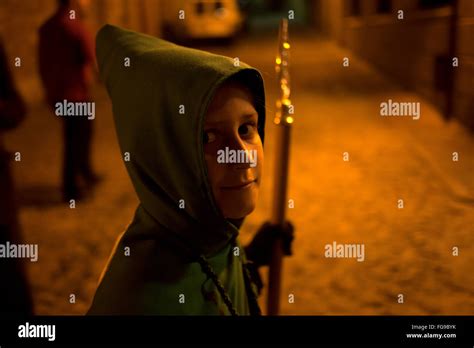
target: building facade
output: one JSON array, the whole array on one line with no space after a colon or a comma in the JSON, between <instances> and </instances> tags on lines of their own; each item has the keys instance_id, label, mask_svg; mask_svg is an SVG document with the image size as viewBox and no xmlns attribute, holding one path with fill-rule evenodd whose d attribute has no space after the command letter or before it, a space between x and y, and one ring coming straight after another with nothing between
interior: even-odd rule
<instances>
[{"instance_id":1,"label":"building facade","mask_svg":"<svg viewBox=\"0 0 474 348\"><path fill-rule=\"evenodd\" d=\"M474 1L470 0L318 0L315 9L315 19L321 31L369 62L401 85L420 94L438 107L446 118L456 118L469 128L474 130Z\"/></svg>"}]
</instances>

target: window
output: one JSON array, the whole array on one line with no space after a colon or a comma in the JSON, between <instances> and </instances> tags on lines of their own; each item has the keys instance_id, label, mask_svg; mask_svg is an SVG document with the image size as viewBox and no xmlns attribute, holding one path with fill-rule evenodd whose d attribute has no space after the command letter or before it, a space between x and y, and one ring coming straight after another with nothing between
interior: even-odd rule
<instances>
[{"instance_id":1,"label":"window","mask_svg":"<svg viewBox=\"0 0 474 348\"><path fill-rule=\"evenodd\" d=\"M449 6L453 4L455 2L452 0L419 0L419 7L422 9L428 9L437 8L445 6Z\"/></svg>"},{"instance_id":2,"label":"window","mask_svg":"<svg viewBox=\"0 0 474 348\"><path fill-rule=\"evenodd\" d=\"M204 3L200 1L195 4L195 10L196 14L201 15L204 13Z\"/></svg>"},{"instance_id":3,"label":"window","mask_svg":"<svg viewBox=\"0 0 474 348\"><path fill-rule=\"evenodd\" d=\"M348 2L347 5L347 15L350 16L360 16L361 14L361 1L359 0L345 0Z\"/></svg>"},{"instance_id":4,"label":"window","mask_svg":"<svg viewBox=\"0 0 474 348\"><path fill-rule=\"evenodd\" d=\"M379 14L384 14L391 13L392 11L392 1L390 0L377 0L377 5L376 12Z\"/></svg>"},{"instance_id":5,"label":"window","mask_svg":"<svg viewBox=\"0 0 474 348\"><path fill-rule=\"evenodd\" d=\"M220 1L216 1L214 5L214 9L217 11L222 11L224 8L224 6L222 2Z\"/></svg>"}]
</instances>

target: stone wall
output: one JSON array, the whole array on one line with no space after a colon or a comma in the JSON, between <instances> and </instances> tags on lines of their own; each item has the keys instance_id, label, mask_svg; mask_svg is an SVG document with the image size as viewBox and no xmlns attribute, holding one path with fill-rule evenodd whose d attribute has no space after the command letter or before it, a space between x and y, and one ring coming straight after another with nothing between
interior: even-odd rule
<instances>
[{"instance_id":1,"label":"stone wall","mask_svg":"<svg viewBox=\"0 0 474 348\"><path fill-rule=\"evenodd\" d=\"M371 63L405 87L416 91L436 105L442 113L447 113L447 88L444 59L451 59L450 50L451 20L454 13L451 5L421 10L418 0L391 0L392 9L390 13L377 14L377 0L360 0L360 15L352 15L349 10L352 0L319 0L321 12L317 15L321 22L323 32ZM459 0L458 19L456 23L456 55L459 59L459 66L455 70L453 111L447 117L454 116L470 128L474 128L474 103L474 46L471 41L474 36L474 0ZM404 20L399 20L397 16L399 10L403 10Z\"/></svg>"}]
</instances>

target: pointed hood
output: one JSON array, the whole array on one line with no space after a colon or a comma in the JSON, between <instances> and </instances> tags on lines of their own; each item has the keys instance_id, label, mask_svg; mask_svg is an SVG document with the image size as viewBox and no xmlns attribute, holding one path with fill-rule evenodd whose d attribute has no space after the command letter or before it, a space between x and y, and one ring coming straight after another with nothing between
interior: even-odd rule
<instances>
[{"instance_id":1,"label":"pointed hood","mask_svg":"<svg viewBox=\"0 0 474 348\"><path fill-rule=\"evenodd\" d=\"M263 79L258 71L243 63L235 67L233 59L194 49L187 48L150 36L107 25L98 32L96 46L100 73L112 101L115 124L121 150L125 160L125 164L141 204L141 208L148 214L158 230L175 239L197 254L210 255L220 249L238 234L239 227L223 218L216 205L208 179L202 139L206 111L216 89L229 77L237 78L250 88L257 101L256 106L259 116L259 133L263 142L265 118ZM140 218L134 220L134 230L140 230Z\"/></svg>"}]
</instances>

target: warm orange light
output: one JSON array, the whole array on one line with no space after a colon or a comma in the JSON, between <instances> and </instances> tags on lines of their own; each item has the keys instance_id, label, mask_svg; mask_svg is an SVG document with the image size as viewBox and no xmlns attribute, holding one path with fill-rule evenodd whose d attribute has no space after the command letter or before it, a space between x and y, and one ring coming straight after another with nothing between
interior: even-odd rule
<instances>
[{"instance_id":1,"label":"warm orange light","mask_svg":"<svg viewBox=\"0 0 474 348\"><path fill-rule=\"evenodd\" d=\"M283 44L283 46L285 49L289 49L290 48L290 44L286 42Z\"/></svg>"},{"instance_id":2,"label":"warm orange light","mask_svg":"<svg viewBox=\"0 0 474 348\"><path fill-rule=\"evenodd\" d=\"M280 65L281 64L281 60L278 56L276 59L276 64Z\"/></svg>"},{"instance_id":3,"label":"warm orange light","mask_svg":"<svg viewBox=\"0 0 474 348\"><path fill-rule=\"evenodd\" d=\"M293 119L291 116L287 116L286 119L286 123L291 124L292 124L294 120Z\"/></svg>"}]
</instances>

